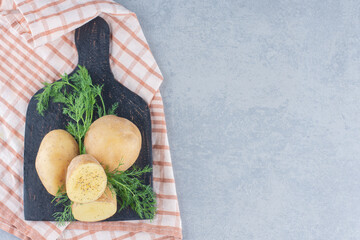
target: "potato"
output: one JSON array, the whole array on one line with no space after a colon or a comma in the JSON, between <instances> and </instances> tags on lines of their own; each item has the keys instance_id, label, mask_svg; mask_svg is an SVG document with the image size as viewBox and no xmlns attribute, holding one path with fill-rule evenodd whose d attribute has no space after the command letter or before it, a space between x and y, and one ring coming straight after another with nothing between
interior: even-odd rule
<instances>
[{"instance_id":1,"label":"potato","mask_svg":"<svg viewBox=\"0 0 360 240\"><path fill-rule=\"evenodd\" d=\"M78 203L74 202L72 205L72 211L74 218L80 221L91 222L100 221L108 218L112 216L116 213L117 209L117 204L116 195L114 191L107 187L105 191L101 197L97 200L89 203Z\"/></svg>"},{"instance_id":2,"label":"potato","mask_svg":"<svg viewBox=\"0 0 360 240\"><path fill-rule=\"evenodd\" d=\"M92 156L88 154L84 154L78 156L73 159L69 165L67 170L66 181L66 186L67 194L70 200L76 202L81 203L85 203L94 201L98 199L104 192L106 188L107 184L107 177L103 168L97 160Z\"/></svg>"},{"instance_id":3,"label":"potato","mask_svg":"<svg viewBox=\"0 0 360 240\"><path fill-rule=\"evenodd\" d=\"M138 157L139 155L142 143L142 138L139 129L130 120L112 115L107 115L98 119L92 123L84 139L84 145L87 153L91 154L93 156L103 165L105 169L113 170L119 166L118 170L124 171L131 167Z\"/></svg>"},{"instance_id":4,"label":"potato","mask_svg":"<svg viewBox=\"0 0 360 240\"><path fill-rule=\"evenodd\" d=\"M35 167L39 177L41 181L45 188L50 194L55 196L60 187L65 184L66 174L67 168L73 158L79 154L78 144L72 136L65 130L57 129L58 130L53 130L46 134L41 143L39 148L35 162Z\"/></svg>"}]
</instances>

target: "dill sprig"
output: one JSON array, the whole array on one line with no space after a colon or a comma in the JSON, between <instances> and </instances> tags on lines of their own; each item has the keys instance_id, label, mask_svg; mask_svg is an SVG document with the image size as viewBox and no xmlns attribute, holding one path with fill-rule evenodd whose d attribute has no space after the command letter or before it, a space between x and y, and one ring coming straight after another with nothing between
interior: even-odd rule
<instances>
[{"instance_id":1,"label":"dill sprig","mask_svg":"<svg viewBox=\"0 0 360 240\"><path fill-rule=\"evenodd\" d=\"M68 196L67 196L66 192L63 191L64 186L61 186L58 190L57 194L56 195L51 202L51 203L56 202L55 205L55 206L62 205L64 208L65 209L61 212L56 212L52 215L59 226L63 226L66 225L67 222L70 222L75 220L73 215L72 212L71 205L72 207L73 202L69 200Z\"/></svg>"},{"instance_id":2,"label":"dill sprig","mask_svg":"<svg viewBox=\"0 0 360 240\"><path fill-rule=\"evenodd\" d=\"M103 116L109 113L113 114L118 106L118 104L113 105L107 113L106 111L105 104L101 94L103 85L93 85L91 78L86 68L79 65L78 71L69 77L67 74L61 75L62 81L57 81L51 84L45 83L44 91L35 96L38 101L37 105L37 109L40 115L44 116L44 112L48 107L50 99L51 101L64 104L63 110L63 114L68 116L74 121L67 124L66 129L77 141L79 145L79 150L82 155L86 152L83 142L84 137L92 122L94 117L94 107L96 104L99 117ZM101 107L96 103L99 98L101 105Z\"/></svg>"},{"instance_id":3,"label":"dill sprig","mask_svg":"<svg viewBox=\"0 0 360 240\"><path fill-rule=\"evenodd\" d=\"M143 174L151 172L153 170L148 165L142 169L135 166L126 171L119 171L117 167L115 170L111 171L106 170L109 185L114 189L117 195L120 206L119 212L120 211L129 206L142 218L149 219L153 219L156 213L156 198L154 193L149 185L145 185L141 178Z\"/></svg>"}]
</instances>

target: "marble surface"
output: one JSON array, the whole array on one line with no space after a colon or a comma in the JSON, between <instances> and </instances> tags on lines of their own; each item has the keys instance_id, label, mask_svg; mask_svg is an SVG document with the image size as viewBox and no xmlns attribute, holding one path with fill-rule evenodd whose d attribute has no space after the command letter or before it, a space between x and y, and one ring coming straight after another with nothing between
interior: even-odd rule
<instances>
[{"instance_id":1,"label":"marble surface","mask_svg":"<svg viewBox=\"0 0 360 240\"><path fill-rule=\"evenodd\" d=\"M195 1L136 0L138 1L118 1L137 14L150 46L164 76L165 80L161 88L164 99L168 130L183 226L184 239L252 239L256 240L271 239L277 240L300 239L360 239L360 42L360 3L356 1L267 1L263 0ZM4 233L0 233L0 239L12 239Z\"/></svg>"}]
</instances>

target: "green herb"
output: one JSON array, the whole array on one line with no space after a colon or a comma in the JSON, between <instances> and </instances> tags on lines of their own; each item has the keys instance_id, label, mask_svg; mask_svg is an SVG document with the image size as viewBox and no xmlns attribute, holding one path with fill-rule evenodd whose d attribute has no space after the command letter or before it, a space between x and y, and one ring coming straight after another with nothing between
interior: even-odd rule
<instances>
[{"instance_id":1,"label":"green herb","mask_svg":"<svg viewBox=\"0 0 360 240\"><path fill-rule=\"evenodd\" d=\"M55 205L55 206L62 205L64 208L65 209L61 212L56 212L52 215L59 226L63 226L66 225L67 222L70 222L75 220L73 215L72 212L71 207L73 203L69 199L67 195L63 190L63 188L65 187L61 186L58 191L56 195L51 202L51 203L56 202Z\"/></svg>"},{"instance_id":2,"label":"green herb","mask_svg":"<svg viewBox=\"0 0 360 240\"><path fill-rule=\"evenodd\" d=\"M114 103L110 109L108 110L107 115L116 115L116 113L115 112L119 105L118 103Z\"/></svg>"},{"instance_id":3,"label":"green herb","mask_svg":"<svg viewBox=\"0 0 360 240\"><path fill-rule=\"evenodd\" d=\"M62 76L62 81L58 81L51 84L45 83L44 91L35 96L38 101L37 105L37 109L40 115L44 116L44 112L48 107L50 99L51 101L64 104L63 114L69 116L74 122L69 122L66 128L69 133L72 134L77 141L79 145L80 154L84 154L86 151L83 142L84 137L92 122L94 117L94 108L95 104L100 117L106 114L105 104L101 94L103 86L93 86L91 78L85 67L79 66L79 70L70 77L66 74ZM119 104L114 104L110 109L108 113L114 114L114 113ZM98 98L101 103L101 107L96 103Z\"/></svg>"},{"instance_id":4,"label":"green herb","mask_svg":"<svg viewBox=\"0 0 360 240\"><path fill-rule=\"evenodd\" d=\"M152 189L149 185L145 185L141 178L143 174L151 172L152 168L147 166L142 169L133 166L132 168L124 172L118 170L118 168L112 171L106 171L108 182L115 191L118 197L118 201L121 207L119 211L129 206L142 218L153 219L155 215L156 211L156 200L155 195Z\"/></svg>"}]
</instances>

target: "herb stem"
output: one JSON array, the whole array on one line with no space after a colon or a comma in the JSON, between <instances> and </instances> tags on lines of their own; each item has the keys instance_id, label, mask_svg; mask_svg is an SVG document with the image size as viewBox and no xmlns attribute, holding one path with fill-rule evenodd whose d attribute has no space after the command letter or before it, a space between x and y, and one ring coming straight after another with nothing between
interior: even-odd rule
<instances>
[{"instance_id":1,"label":"herb stem","mask_svg":"<svg viewBox=\"0 0 360 240\"><path fill-rule=\"evenodd\" d=\"M107 113L105 107L104 101L101 95L101 93L99 96L102 103L103 109L103 115L106 115Z\"/></svg>"},{"instance_id":2,"label":"herb stem","mask_svg":"<svg viewBox=\"0 0 360 240\"><path fill-rule=\"evenodd\" d=\"M81 135L77 135L79 136L76 136L78 141L79 146L79 150L80 154L83 154L82 143L82 139ZM80 130L79 121L76 122L77 126L77 131L79 132Z\"/></svg>"},{"instance_id":3,"label":"herb stem","mask_svg":"<svg viewBox=\"0 0 360 240\"><path fill-rule=\"evenodd\" d=\"M136 195L125 185L114 179L111 180L113 181L120 185L126 189L134 196Z\"/></svg>"},{"instance_id":4,"label":"herb stem","mask_svg":"<svg viewBox=\"0 0 360 240\"><path fill-rule=\"evenodd\" d=\"M65 83L70 86L71 86L74 90L79 91L78 88L75 88L77 87L72 84L68 82Z\"/></svg>"}]
</instances>

